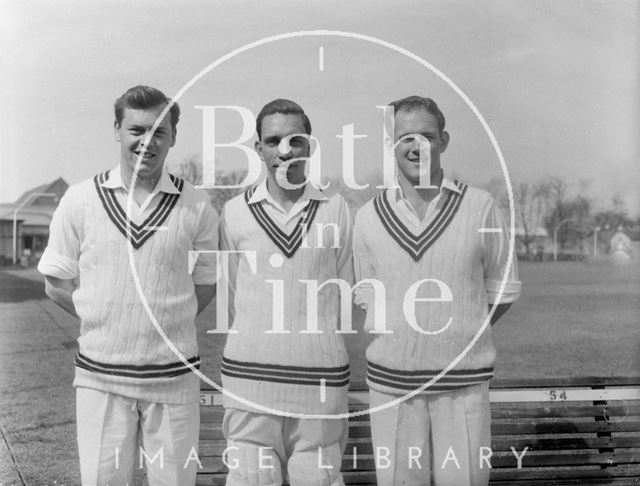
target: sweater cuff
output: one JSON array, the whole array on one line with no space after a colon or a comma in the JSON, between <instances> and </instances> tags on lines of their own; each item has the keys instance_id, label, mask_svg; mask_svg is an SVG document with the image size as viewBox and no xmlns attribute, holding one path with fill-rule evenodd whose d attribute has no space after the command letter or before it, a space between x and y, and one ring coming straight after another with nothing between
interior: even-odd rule
<instances>
[{"instance_id":1,"label":"sweater cuff","mask_svg":"<svg viewBox=\"0 0 640 486\"><path fill-rule=\"evenodd\" d=\"M499 290L502 283L501 281L488 279L489 280L485 280L485 285L487 292L488 303L492 304L496 303L501 304L506 304L515 302L519 298L521 291L521 281L507 281L502 294L499 299Z\"/></svg>"},{"instance_id":2,"label":"sweater cuff","mask_svg":"<svg viewBox=\"0 0 640 486\"><path fill-rule=\"evenodd\" d=\"M72 279L78 276L78 263L77 261L61 255L52 250L50 247L47 247L42 256L37 268L41 274L61 279Z\"/></svg>"}]
</instances>

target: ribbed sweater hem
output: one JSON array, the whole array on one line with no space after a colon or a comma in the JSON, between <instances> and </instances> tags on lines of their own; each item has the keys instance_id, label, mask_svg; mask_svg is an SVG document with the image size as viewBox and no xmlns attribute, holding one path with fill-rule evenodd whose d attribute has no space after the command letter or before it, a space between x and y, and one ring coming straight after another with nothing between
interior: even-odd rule
<instances>
[{"instance_id":1,"label":"ribbed sweater hem","mask_svg":"<svg viewBox=\"0 0 640 486\"><path fill-rule=\"evenodd\" d=\"M368 361L367 372L367 384L370 388L383 393L394 394L407 394L422 387L440 374L443 370L401 370L389 368L370 361ZM478 369L451 370L446 374L420 392L420 394L434 394L447 392L486 382L493 377L493 367L487 367Z\"/></svg>"},{"instance_id":2,"label":"ribbed sweater hem","mask_svg":"<svg viewBox=\"0 0 640 486\"><path fill-rule=\"evenodd\" d=\"M223 375L222 382L224 390L242 399L241 401L229 396L225 393L223 399L224 408L232 408L265 414L280 415L284 412L288 413L322 415L334 415L348 412L348 385L337 387L280 383L250 379L239 378ZM256 405L264 408L255 408Z\"/></svg>"},{"instance_id":3,"label":"ribbed sweater hem","mask_svg":"<svg viewBox=\"0 0 640 486\"><path fill-rule=\"evenodd\" d=\"M177 376L166 378L133 378L110 375L88 371L76 366L76 373L73 386L77 388L82 387L98 390L148 402L180 404L187 403L197 403L200 395L199 384L199 378L191 372Z\"/></svg>"}]
</instances>

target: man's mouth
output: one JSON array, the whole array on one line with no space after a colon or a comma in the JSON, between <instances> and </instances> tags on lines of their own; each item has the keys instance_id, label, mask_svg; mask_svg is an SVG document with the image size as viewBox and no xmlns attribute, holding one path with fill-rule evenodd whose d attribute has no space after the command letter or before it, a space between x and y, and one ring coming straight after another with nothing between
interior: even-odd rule
<instances>
[{"instance_id":1,"label":"man's mouth","mask_svg":"<svg viewBox=\"0 0 640 486\"><path fill-rule=\"evenodd\" d=\"M295 162L291 163L285 162L281 162L283 163L278 163L273 166L276 170L282 166L283 165L285 165L287 169L288 170L296 168L299 166L300 162Z\"/></svg>"},{"instance_id":2,"label":"man's mouth","mask_svg":"<svg viewBox=\"0 0 640 486\"><path fill-rule=\"evenodd\" d=\"M139 156L141 159L148 160L153 158L154 156L155 158L155 154L147 151L134 151L134 152L138 158Z\"/></svg>"}]
</instances>

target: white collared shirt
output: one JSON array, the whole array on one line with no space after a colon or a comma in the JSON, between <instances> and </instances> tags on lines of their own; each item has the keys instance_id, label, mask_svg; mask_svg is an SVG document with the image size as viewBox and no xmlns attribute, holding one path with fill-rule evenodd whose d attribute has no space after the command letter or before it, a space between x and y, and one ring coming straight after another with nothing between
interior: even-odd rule
<instances>
[{"instance_id":1,"label":"white collared shirt","mask_svg":"<svg viewBox=\"0 0 640 486\"><path fill-rule=\"evenodd\" d=\"M163 193L176 194L180 192L171 180L167 171L163 169L161 176L153 190L145 199L142 204L138 204L134 197L131 205L129 217L136 223L143 221L158 203L161 198ZM125 183L122 177L122 170L120 164L109 171L109 175L107 180L100 185L106 188L113 189L119 204L129 214L129 188Z\"/></svg>"},{"instance_id":2,"label":"white collared shirt","mask_svg":"<svg viewBox=\"0 0 640 486\"><path fill-rule=\"evenodd\" d=\"M271 218L275 221L287 232L293 228L297 222L297 218L307 206L311 200L316 200L323 201L329 199L325 195L311 184L307 183L302 194L288 212L270 194L267 187L267 179L264 179L256 188L253 194L249 200L249 204L261 203Z\"/></svg>"},{"instance_id":3,"label":"white collared shirt","mask_svg":"<svg viewBox=\"0 0 640 486\"><path fill-rule=\"evenodd\" d=\"M421 219L413 206L405 195L397 179L396 180L397 187L389 188L390 202L396 211L400 212L403 217L417 229L427 224L442 207L446 200L446 191L461 192L454 182L447 178L443 178L442 183L439 189L439 192L429 203L423 219Z\"/></svg>"}]
</instances>

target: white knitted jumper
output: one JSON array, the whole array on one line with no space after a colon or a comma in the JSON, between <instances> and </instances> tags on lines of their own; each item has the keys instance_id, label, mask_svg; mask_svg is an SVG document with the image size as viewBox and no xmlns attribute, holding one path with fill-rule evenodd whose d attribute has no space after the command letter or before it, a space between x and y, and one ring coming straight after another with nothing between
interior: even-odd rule
<instances>
[{"instance_id":1,"label":"white knitted jumper","mask_svg":"<svg viewBox=\"0 0 640 486\"><path fill-rule=\"evenodd\" d=\"M492 198L487 192L456 182L459 192L446 190L443 194L445 202L430 221L417 235L394 209L390 201L392 190L386 190L359 209L354 226L354 246L357 279L375 278L383 282L386 292L385 328L390 334L376 334L366 353L368 364L367 382L370 387L381 392L397 394L417 389L437 375L465 350L488 316L488 304L493 301L500 284L500 278L494 275L504 271L507 253L506 231L490 233L490 238L503 239L498 256L490 264L485 246L486 230L478 231L485 226L490 211L497 211ZM426 389L426 393L443 392L486 381L492 376L496 356L489 325L474 345L450 372ZM501 303L511 302L518 298L520 287L516 271L511 271ZM404 298L416 303L409 307L409 313L415 312L416 324L424 333L411 326L405 317ZM406 293L413 284L426 279L433 279L419 285L415 300ZM368 306L367 329L373 330L373 304ZM451 289L452 300L443 302L447 296L436 279Z\"/></svg>"},{"instance_id":2,"label":"white knitted jumper","mask_svg":"<svg viewBox=\"0 0 640 486\"><path fill-rule=\"evenodd\" d=\"M224 389L244 399L270 409L267 413L282 411L297 413L324 414L347 412L347 394L350 371L348 357L341 335L337 333L340 310L338 287L331 282L317 292L317 332L308 326L307 285L303 280L314 280L319 286L328 279L340 277L352 284L353 268L350 249L351 231L348 209L344 200L339 195L325 200L311 199L293 228L287 234L269 215L261 202L250 202L254 188L228 202L222 212L220 243L221 249L256 252L255 274L247 257L242 256L232 261L230 275L234 315L232 330L238 333L228 335L221 372ZM225 396L225 407L264 412L248 403ZM326 226L322 243L318 238L317 224L336 224L339 229L339 242L334 241L332 227ZM347 251L348 262L338 269L338 253Z\"/></svg>"},{"instance_id":3,"label":"white knitted jumper","mask_svg":"<svg viewBox=\"0 0 640 486\"><path fill-rule=\"evenodd\" d=\"M51 223L51 238L39 266L41 273L59 278L73 278L75 273L80 282L73 294L73 301L81 322L74 386L91 388L153 402L172 403L192 402L198 398L198 379L172 351L155 328L143 305L132 275L128 250L126 210L116 197L113 190L102 186L110 174L106 172L70 187L62 199ZM200 366L194 321L197 306L193 283L215 284L215 272L201 272L199 277L188 272L188 256L203 222L216 224L217 218L206 197L183 180L170 176L178 193L163 193L160 201L142 224L132 224L133 265L138 276L142 293L161 329L184 357L196 368ZM77 245L65 245L54 235L65 235Z\"/></svg>"}]
</instances>

